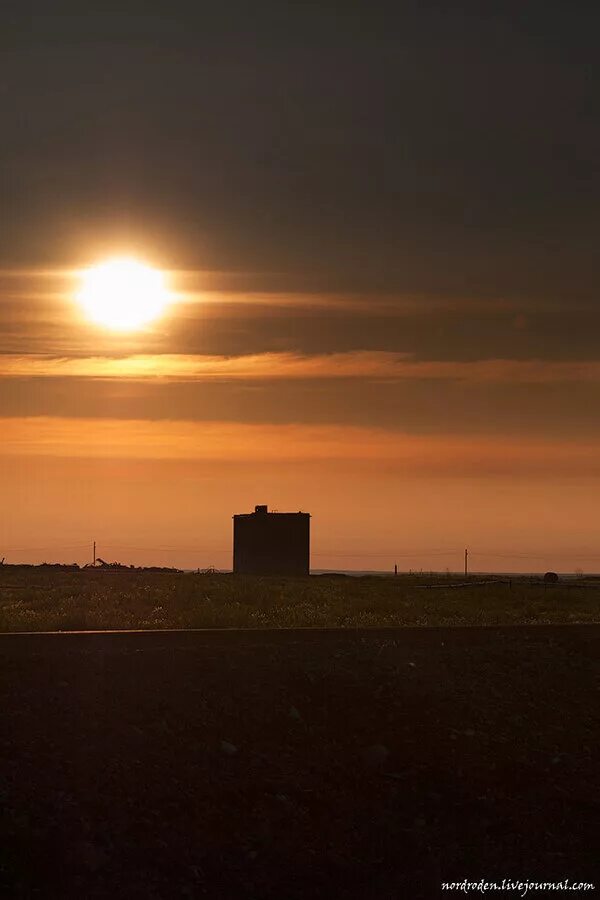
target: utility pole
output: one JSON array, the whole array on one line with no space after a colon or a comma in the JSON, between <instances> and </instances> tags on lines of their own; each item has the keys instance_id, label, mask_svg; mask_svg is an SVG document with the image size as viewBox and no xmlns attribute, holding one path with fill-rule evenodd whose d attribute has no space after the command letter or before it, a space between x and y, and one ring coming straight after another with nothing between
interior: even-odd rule
<instances>
[{"instance_id":1,"label":"utility pole","mask_svg":"<svg viewBox=\"0 0 600 900\"><path fill-rule=\"evenodd\" d=\"M394 574L396 577L398 573L398 569L397 564L395 564L394 569Z\"/></svg>"},{"instance_id":2,"label":"utility pole","mask_svg":"<svg viewBox=\"0 0 600 900\"><path fill-rule=\"evenodd\" d=\"M464 554L464 574L466 578L468 575L468 549L465 549Z\"/></svg>"},{"instance_id":3,"label":"utility pole","mask_svg":"<svg viewBox=\"0 0 600 900\"><path fill-rule=\"evenodd\" d=\"M93 560L92 564L95 568L96 556L96 543L94 540L93 545Z\"/></svg>"}]
</instances>

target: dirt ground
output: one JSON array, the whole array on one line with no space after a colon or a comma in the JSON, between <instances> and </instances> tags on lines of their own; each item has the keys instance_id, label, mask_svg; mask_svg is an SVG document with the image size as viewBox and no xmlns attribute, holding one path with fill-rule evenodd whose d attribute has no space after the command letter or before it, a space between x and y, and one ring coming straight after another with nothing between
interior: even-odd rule
<instances>
[{"instance_id":1,"label":"dirt ground","mask_svg":"<svg viewBox=\"0 0 600 900\"><path fill-rule=\"evenodd\" d=\"M441 891L441 881L522 879L592 881L600 891L597 863L600 814L598 803L600 679L600 625L490 628L250 631L29 635L0 635L0 800L0 894L17 898L234 898L292 900L303 898L424 898L454 895Z\"/></svg>"}]
</instances>

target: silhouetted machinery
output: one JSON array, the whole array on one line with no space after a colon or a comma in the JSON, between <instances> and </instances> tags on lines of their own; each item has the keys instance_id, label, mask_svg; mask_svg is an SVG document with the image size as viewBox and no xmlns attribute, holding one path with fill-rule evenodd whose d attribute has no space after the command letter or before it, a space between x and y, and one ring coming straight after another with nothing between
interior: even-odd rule
<instances>
[{"instance_id":1,"label":"silhouetted machinery","mask_svg":"<svg viewBox=\"0 0 600 900\"><path fill-rule=\"evenodd\" d=\"M117 562L109 563L97 556L95 562L97 563L99 568L108 569L125 569L130 568L127 566Z\"/></svg>"}]
</instances>

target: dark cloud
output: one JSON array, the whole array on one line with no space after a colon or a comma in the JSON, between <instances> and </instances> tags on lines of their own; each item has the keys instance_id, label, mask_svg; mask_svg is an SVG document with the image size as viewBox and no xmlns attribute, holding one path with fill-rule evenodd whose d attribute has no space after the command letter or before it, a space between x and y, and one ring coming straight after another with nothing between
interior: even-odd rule
<instances>
[{"instance_id":1,"label":"dark cloud","mask_svg":"<svg viewBox=\"0 0 600 900\"><path fill-rule=\"evenodd\" d=\"M330 380L266 381L252 384L206 381L191 383L144 383L119 380L105 381L53 378L25 379L0 380L0 417L37 416L88 418L211 421L286 424L327 424L381 427L392 430L426 434L467 434L557 437L598 440L600 428L597 419L589 414L600 402L600 387L597 383L579 384L467 384L455 381L433 379L395 383L378 380Z\"/></svg>"},{"instance_id":2,"label":"dark cloud","mask_svg":"<svg viewBox=\"0 0 600 900\"><path fill-rule=\"evenodd\" d=\"M396 315L381 313L369 314L369 310L331 312L326 309L314 311L287 309L284 315L270 315L267 308L262 310L262 315L250 318L246 310L229 310L222 316L172 322L163 346L176 346L181 352L196 353L239 354L287 350L306 354L363 350L381 350L410 354L422 360L471 360L490 359L593 360L599 358L600 308L572 309L568 314L562 310L530 309L523 303L524 313L514 309L486 309L485 301L478 309L450 311L433 308L430 313L425 300L421 312Z\"/></svg>"},{"instance_id":3,"label":"dark cloud","mask_svg":"<svg viewBox=\"0 0 600 900\"><path fill-rule=\"evenodd\" d=\"M149 6L65 5L63 14L36 3L28 13L9 13L4 45L2 168L7 216L2 234L5 258L65 261L105 242L127 240L148 246L185 265L284 270L292 283L310 271L321 288L533 292L590 297L599 275L591 237L598 224L598 119L594 109L595 83L589 51L591 19L584 9L528 6L527 12L509 3L484 12L467 4L445 10L434 4L349 4L341 15L338 4L228 4L172 11L162 3Z\"/></svg>"},{"instance_id":4,"label":"dark cloud","mask_svg":"<svg viewBox=\"0 0 600 900\"><path fill-rule=\"evenodd\" d=\"M13 294L15 279L0 280L0 353L40 353L71 356L120 356L135 353L170 353L235 356L271 352L315 354L372 350L409 354L417 360L537 359L551 361L599 360L600 306L589 303L564 307L558 302L544 304L527 300L492 302L491 298L471 300L407 297L350 297L322 295L264 295L253 301L252 296L212 294L207 302L200 292L194 301L175 304L167 317L144 332L121 336L84 327L74 312L73 301L69 294L55 296L42 293L43 279L38 279L39 296ZM46 291L53 287L51 277L45 283Z\"/></svg>"}]
</instances>

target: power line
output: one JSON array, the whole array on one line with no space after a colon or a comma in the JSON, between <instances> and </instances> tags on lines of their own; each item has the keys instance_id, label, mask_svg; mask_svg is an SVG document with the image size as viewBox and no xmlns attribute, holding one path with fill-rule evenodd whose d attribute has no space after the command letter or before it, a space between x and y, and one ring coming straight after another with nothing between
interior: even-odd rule
<instances>
[{"instance_id":1,"label":"power line","mask_svg":"<svg viewBox=\"0 0 600 900\"><path fill-rule=\"evenodd\" d=\"M360 552L343 552L323 550L311 553L312 558L369 559L409 559L422 556L435 557L446 557L455 556L464 552L462 548L444 549L437 548L425 549L421 548L399 553L393 550L382 553ZM219 547L201 547L189 544L155 546L122 544L118 542L98 542L104 549L105 554L133 552L172 553L190 553L206 555L217 554L230 554L232 550L231 546L225 548ZM485 557L501 559L538 560L546 560L551 557L575 560L600 560L600 553L574 553L553 548L545 553L525 553L521 551L505 551L469 550L467 556L480 558ZM33 553L44 552L55 553L85 551L90 547L88 542L36 546L2 546L3 551L13 553Z\"/></svg>"},{"instance_id":2,"label":"power line","mask_svg":"<svg viewBox=\"0 0 600 900\"><path fill-rule=\"evenodd\" d=\"M40 547L23 547L19 548L1 545L3 550L15 553L48 551L53 552L68 550L79 550L87 548L89 544L68 545L59 545Z\"/></svg>"},{"instance_id":3,"label":"power line","mask_svg":"<svg viewBox=\"0 0 600 900\"><path fill-rule=\"evenodd\" d=\"M551 550L544 554L525 554L516 552L514 553L495 553L484 551L473 553L470 550L468 554L483 557L521 559L546 559L551 556L560 556L561 558L576 559L600 559L600 555L596 554L574 554L561 552L560 550Z\"/></svg>"},{"instance_id":4,"label":"power line","mask_svg":"<svg viewBox=\"0 0 600 900\"><path fill-rule=\"evenodd\" d=\"M416 555L450 555L462 552L462 548L449 548L443 549L439 548L421 549L412 549L406 552L399 553L392 549L385 553L365 553L361 552L353 555L380 557L390 556L403 557L408 557ZM346 556L351 554L344 554L334 551L323 551L320 555Z\"/></svg>"}]
</instances>

